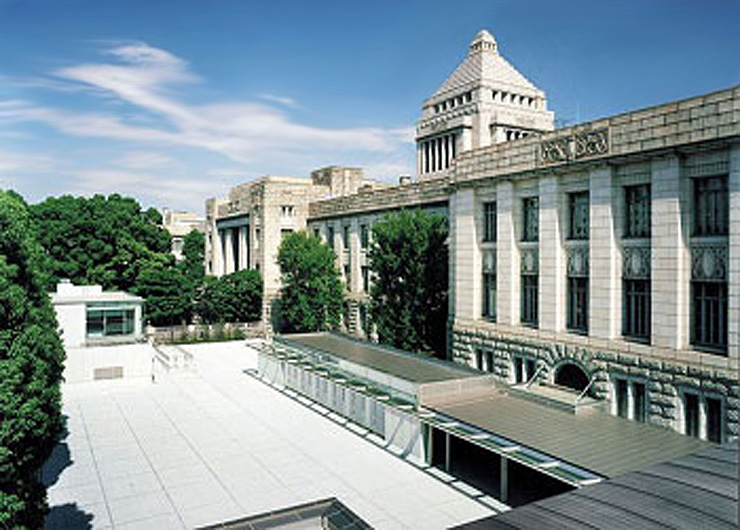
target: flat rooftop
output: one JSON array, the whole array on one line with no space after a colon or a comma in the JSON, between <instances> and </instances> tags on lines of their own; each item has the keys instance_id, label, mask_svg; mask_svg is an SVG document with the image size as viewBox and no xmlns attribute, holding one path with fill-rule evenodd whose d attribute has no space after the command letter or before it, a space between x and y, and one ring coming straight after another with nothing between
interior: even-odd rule
<instances>
[{"instance_id":1,"label":"flat rooftop","mask_svg":"<svg viewBox=\"0 0 740 530\"><path fill-rule=\"evenodd\" d=\"M736 444L711 448L594 485L523 506L505 513L455 527L461 530L522 530L547 528L558 529L606 529L625 528L656 529L671 528L684 530L703 529L738 529L740 507L738 491L739 464L740 452Z\"/></svg>"},{"instance_id":2,"label":"flat rooftop","mask_svg":"<svg viewBox=\"0 0 740 530\"><path fill-rule=\"evenodd\" d=\"M454 380L471 377L481 377L480 372L461 366L399 351L391 348L330 333L314 333L283 335L276 337L278 341L289 345L311 349L318 353L326 354L342 359L415 383L420 384Z\"/></svg>"},{"instance_id":3,"label":"flat rooftop","mask_svg":"<svg viewBox=\"0 0 740 530\"><path fill-rule=\"evenodd\" d=\"M684 456L712 446L709 442L682 435L665 428L624 419L599 411L574 414L508 394L501 389L492 389L488 394L472 400L434 403L434 409L448 416L534 449L605 477L613 477L668 460Z\"/></svg>"}]
</instances>

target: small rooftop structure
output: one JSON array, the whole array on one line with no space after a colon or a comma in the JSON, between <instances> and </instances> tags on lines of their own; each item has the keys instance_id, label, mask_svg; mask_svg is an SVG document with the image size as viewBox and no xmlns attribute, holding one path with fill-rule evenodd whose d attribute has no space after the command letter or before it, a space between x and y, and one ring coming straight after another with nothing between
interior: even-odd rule
<instances>
[{"instance_id":1,"label":"small rooftop structure","mask_svg":"<svg viewBox=\"0 0 740 530\"><path fill-rule=\"evenodd\" d=\"M546 528L591 529L638 528L642 529L667 528L691 530L696 528L731 529L738 528L740 499L738 495L739 459L740 455L738 443L714 447L630 473L617 478L533 503L501 514L458 526L459 530L522 530Z\"/></svg>"}]
</instances>

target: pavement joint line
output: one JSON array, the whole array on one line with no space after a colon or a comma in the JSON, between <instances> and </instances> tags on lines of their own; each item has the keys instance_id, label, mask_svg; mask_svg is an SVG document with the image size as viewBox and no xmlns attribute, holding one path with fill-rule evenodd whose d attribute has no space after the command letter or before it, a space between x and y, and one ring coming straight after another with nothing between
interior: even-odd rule
<instances>
[{"instance_id":1,"label":"pavement joint line","mask_svg":"<svg viewBox=\"0 0 740 530\"><path fill-rule=\"evenodd\" d=\"M127 427L131 433L136 443L143 455L161 487L168 501L176 514L178 519L184 528L188 528L184 520L177 507L174 503L167 489L161 479L144 448L141 443L124 412L118 400L114 395L113 399Z\"/></svg>"},{"instance_id":2,"label":"pavement joint line","mask_svg":"<svg viewBox=\"0 0 740 530\"><path fill-rule=\"evenodd\" d=\"M164 416L171 425L188 446L197 456L201 462L215 479L219 485L227 494L233 503L241 509L245 510L230 490L223 484L218 475L208 463L187 436L182 431L172 419L166 411L157 400L153 399L152 400L154 404ZM178 393L187 395L177 384Z\"/></svg>"},{"instance_id":3,"label":"pavement joint line","mask_svg":"<svg viewBox=\"0 0 740 530\"><path fill-rule=\"evenodd\" d=\"M422 464L405 458L399 454L394 453L390 448L390 441L380 447L386 452L403 461L427 475L447 486L454 488L456 492L465 496L497 514L502 513L507 510L501 510L486 503L478 496L474 496L452 484L461 480L452 477L452 482L443 480L434 473L430 472L431 469L437 469L432 466ZM346 430L361 438L368 440L368 436L374 433L363 427L357 426L368 431L362 434L349 427L349 424L355 424L351 420L344 418L344 423L339 423L331 415L342 417L333 411L330 411L328 415L322 417L330 419L335 423L342 426ZM311 406L304 401L314 402L296 391L291 391L296 397L292 396L288 392L275 388L282 394L305 407L313 410ZM267 386L272 386L257 375L244 370L243 373L253 378L257 381L263 382ZM479 491L471 485L468 485L472 488Z\"/></svg>"},{"instance_id":4,"label":"pavement joint line","mask_svg":"<svg viewBox=\"0 0 740 530\"><path fill-rule=\"evenodd\" d=\"M101 487L101 490L106 510L107 511L111 528L115 529L115 526L110 508L103 481L99 470L96 456L90 438L84 411L80 405L79 412L82 420L82 424L85 434L85 438L92 456L93 464L98 482Z\"/></svg>"}]
</instances>

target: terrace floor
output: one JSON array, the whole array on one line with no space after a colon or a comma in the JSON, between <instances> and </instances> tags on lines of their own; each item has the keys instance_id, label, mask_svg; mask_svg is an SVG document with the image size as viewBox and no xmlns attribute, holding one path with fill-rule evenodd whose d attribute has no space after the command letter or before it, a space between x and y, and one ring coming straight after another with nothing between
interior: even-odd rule
<instances>
[{"instance_id":1,"label":"terrace floor","mask_svg":"<svg viewBox=\"0 0 740 530\"><path fill-rule=\"evenodd\" d=\"M166 376L153 383L146 379L69 384L64 387L64 410L68 418L68 434L45 467L43 475L48 484L51 511L45 528L88 528L143 529L196 528L331 497L335 497L375 528L443 528L497 513L471 497L245 374L244 370L257 368L257 353L240 342L188 346L197 365L193 371Z\"/></svg>"}]
</instances>

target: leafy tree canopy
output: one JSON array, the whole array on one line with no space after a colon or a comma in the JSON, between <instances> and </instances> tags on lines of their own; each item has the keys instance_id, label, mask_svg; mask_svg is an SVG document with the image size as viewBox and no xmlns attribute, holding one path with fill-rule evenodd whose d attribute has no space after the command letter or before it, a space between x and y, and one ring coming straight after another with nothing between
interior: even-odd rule
<instances>
[{"instance_id":1,"label":"leafy tree canopy","mask_svg":"<svg viewBox=\"0 0 740 530\"><path fill-rule=\"evenodd\" d=\"M182 248L183 259L178 265L187 277L198 285L203 281L204 273L205 239L204 234L196 230L192 230L185 237L183 241L183 250Z\"/></svg>"},{"instance_id":2,"label":"leafy tree canopy","mask_svg":"<svg viewBox=\"0 0 740 530\"><path fill-rule=\"evenodd\" d=\"M191 322L196 289L199 285L186 276L185 272L178 267L155 262L143 266L136 280L133 292L146 299L145 312L146 319L152 326L170 326L183 324Z\"/></svg>"},{"instance_id":3,"label":"leafy tree canopy","mask_svg":"<svg viewBox=\"0 0 740 530\"><path fill-rule=\"evenodd\" d=\"M371 317L376 327L380 342L405 350L445 357L446 345L448 282L448 250L446 242L448 232L446 219L439 215L427 213L419 209L389 214L373 226L373 244L369 252L370 266L373 276L371 291Z\"/></svg>"},{"instance_id":4,"label":"leafy tree canopy","mask_svg":"<svg viewBox=\"0 0 740 530\"><path fill-rule=\"evenodd\" d=\"M0 528L42 528L46 509L46 491L39 481L39 470L57 442L63 429L60 386L63 367L64 351L57 332L57 324L45 288L42 251L34 236L34 231L27 207L17 194L0 191Z\"/></svg>"},{"instance_id":5,"label":"leafy tree canopy","mask_svg":"<svg viewBox=\"0 0 740 530\"><path fill-rule=\"evenodd\" d=\"M161 215L154 209L143 210L136 200L113 194L108 196L96 195L90 198L69 196L53 197L30 207L37 228L39 241L43 247L48 258L52 284L65 277L77 284L100 284L106 289L131 290L143 267L153 263L170 264L173 259L170 253L171 239L169 233L160 227Z\"/></svg>"},{"instance_id":6,"label":"leafy tree canopy","mask_svg":"<svg viewBox=\"0 0 740 530\"><path fill-rule=\"evenodd\" d=\"M252 322L260 320L262 312L262 292L263 284L261 276L257 270L242 270L218 278L211 276L205 277L202 289L197 305L197 311L203 322L209 324L225 322Z\"/></svg>"},{"instance_id":7,"label":"leafy tree canopy","mask_svg":"<svg viewBox=\"0 0 740 530\"><path fill-rule=\"evenodd\" d=\"M278 256L282 282L280 305L281 316L284 320L287 332L306 332L327 330L338 326L343 305L343 290L339 271L335 263L336 257L333 250L317 238L304 232L294 232L284 238L279 249Z\"/></svg>"}]
</instances>

